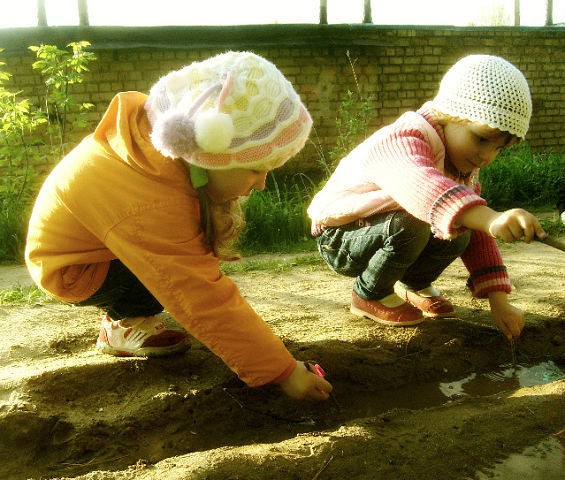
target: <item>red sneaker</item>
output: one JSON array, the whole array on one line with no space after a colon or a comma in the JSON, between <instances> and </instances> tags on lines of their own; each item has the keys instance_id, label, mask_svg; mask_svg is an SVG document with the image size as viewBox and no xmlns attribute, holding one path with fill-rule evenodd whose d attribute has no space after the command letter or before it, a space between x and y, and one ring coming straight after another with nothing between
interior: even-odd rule
<instances>
[{"instance_id":1,"label":"red sneaker","mask_svg":"<svg viewBox=\"0 0 565 480\"><path fill-rule=\"evenodd\" d=\"M398 306L394 307L388 307L376 300L367 301L363 299L354 292L352 294L352 301L350 311L356 315L372 319L379 323L394 326L407 326L419 324L424 321L424 317L421 311L413 306L409 302L405 302Z\"/></svg>"},{"instance_id":2,"label":"red sneaker","mask_svg":"<svg viewBox=\"0 0 565 480\"><path fill-rule=\"evenodd\" d=\"M427 295L422 295L414 291L404 290L401 296L417 308L421 310L426 317L435 318L449 317L454 315L454 308L452 303L447 299L441 295L439 291L433 287L429 287L430 292L435 294Z\"/></svg>"},{"instance_id":3,"label":"red sneaker","mask_svg":"<svg viewBox=\"0 0 565 480\"><path fill-rule=\"evenodd\" d=\"M126 321L126 326L122 325L122 321L115 321L105 314L102 318L99 336L97 342L97 348L105 353L116 356L167 356L189 349L188 336L184 331L166 328L165 324L154 316L146 317L140 317L132 321Z\"/></svg>"}]
</instances>

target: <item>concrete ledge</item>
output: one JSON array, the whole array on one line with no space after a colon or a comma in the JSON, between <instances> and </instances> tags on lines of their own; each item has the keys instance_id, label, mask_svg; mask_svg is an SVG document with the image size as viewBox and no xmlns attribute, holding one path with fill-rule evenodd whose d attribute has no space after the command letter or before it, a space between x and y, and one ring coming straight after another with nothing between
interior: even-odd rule
<instances>
[{"instance_id":1,"label":"concrete ledge","mask_svg":"<svg viewBox=\"0 0 565 480\"><path fill-rule=\"evenodd\" d=\"M243 48L277 46L384 46L394 44L394 39L387 35L392 31L425 31L429 32L462 31L492 31L513 33L543 30L549 33L565 33L565 29L558 27L473 27L396 25L346 24L321 25L317 24L270 24L264 25L209 26L161 26L149 27L127 26L123 27L111 26L64 26L0 29L0 47L8 53L25 51L28 45L42 44L55 44L61 47L71 42L87 39L91 42L93 49L124 49L141 48L192 49L218 47L223 48Z\"/></svg>"}]
</instances>

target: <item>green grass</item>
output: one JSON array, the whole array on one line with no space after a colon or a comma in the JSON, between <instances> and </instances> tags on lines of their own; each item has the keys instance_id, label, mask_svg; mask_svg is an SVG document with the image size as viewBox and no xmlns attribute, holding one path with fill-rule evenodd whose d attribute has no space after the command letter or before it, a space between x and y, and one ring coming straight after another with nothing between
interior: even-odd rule
<instances>
[{"instance_id":1,"label":"green grass","mask_svg":"<svg viewBox=\"0 0 565 480\"><path fill-rule=\"evenodd\" d=\"M244 206L246 226L239 240L239 248L246 254L250 254L281 251L292 252L311 251L315 249L315 243L310 234L310 222L306 213L306 209L310 200L313 190L312 182L304 175L298 174L279 179L271 172L268 177L267 186L263 192L254 192L247 201Z\"/></svg>"},{"instance_id":2,"label":"green grass","mask_svg":"<svg viewBox=\"0 0 565 480\"><path fill-rule=\"evenodd\" d=\"M238 273L243 273L251 271L271 271L277 273L281 273L298 266L319 265L324 263L318 252L315 252L300 254L292 254L286 258L261 258L257 257L249 259L243 259L237 262L222 262L220 268L222 272L227 275Z\"/></svg>"},{"instance_id":3,"label":"green grass","mask_svg":"<svg viewBox=\"0 0 565 480\"><path fill-rule=\"evenodd\" d=\"M13 200L9 197L0 200L0 264L15 263L23 263L23 254L27 229L28 212L23 202L18 200Z\"/></svg>"},{"instance_id":4,"label":"green grass","mask_svg":"<svg viewBox=\"0 0 565 480\"><path fill-rule=\"evenodd\" d=\"M565 154L547 153L533 153L528 144L524 142L506 150L491 164L481 169L480 178L482 189L482 195L494 209L500 209L516 207L545 207L552 211L557 202L559 187L565 184Z\"/></svg>"},{"instance_id":5,"label":"green grass","mask_svg":"<svg viewBox=\"0 0 565 480\"><path fill-rule=\"evenodd\" d=\"M556 214L555 218L541 218L540 223L546 232L550 237L561 237L565 236L565 224L560 221Z\"/></svg>"},{"instance_id":6,"label":"green grass","mask_svg":"<svg viewBox=\"0 0 565 480\"><path fill-rule=\"evenodd\" d=\"M318 185L305 175L271 172L268 177L267 188L262 192L254 192L245 204L246 227L240 238L239 247L245 256L261 253L284 252L288 253L311 252L316 250L315 242L310 233L310 222L306 210L317 189ZM493 208L500 210L517 207L526 208L534 213L553 211L557 202L558 185L565 183L565 154L545 153L533 154L527 144L520 144L503 153L497 160L481 171L482 194ZM22 263L28 212L19 202L2 201L2 210L0 218L0 263ZM557 218L553 221L544 219L544 227L550 235L561 235L562 227Z\"/></svg>"},{"instance_id":7,"label":"green grass","mask_svg":"<svg viewBox=\"0 0 565 480\"><path fill-rule=\"evenodd\" d=\"M48 296L36 286L26 286L16 285L9 289L0 289L0 305L29 305L49 303L55 301L50 297Z\"/></svg>"}]
</instances>

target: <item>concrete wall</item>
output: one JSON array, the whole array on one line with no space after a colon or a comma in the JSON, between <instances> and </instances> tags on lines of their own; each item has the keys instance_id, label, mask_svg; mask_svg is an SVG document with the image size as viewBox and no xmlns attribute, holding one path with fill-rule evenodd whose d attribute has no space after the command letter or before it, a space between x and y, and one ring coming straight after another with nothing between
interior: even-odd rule
<instances>
[{"instance_id":1,"label":"concrete wall","mask_svg":"<svg viewBox=\"0 0 565 480\"><path fill-rule=\"evenodd\" d=\"M315 128L311 141L293 164L297 170L315 170L321 150L326 152L334 145L336 134L335 122L336 112L347 91L358 91L350 60L354 63L358 84L362 95L374 95L375 101L371 129L390 122L404 111L416 108L435 95L439 81L447 69L462 56L472 53L489 53L503 56L521 69L529 81L535 107L528 139L536 151L565 151L565 27L439 27L351 25L256 25L229 27L155 27L145 28L123 27L52 27L0 30L0 58L7 63L7 70L13 73L13 88L22 89L24 95L35 99L43 88L40 78L30 68L35 56L26 49L28 45L55 44L63 47L70 41L89 40L98 58L85 84L76 86L72 93L78 100L95 103L95 112L90 116L93 123L98 119L115 92L127 90L147 91L163 73L228 49L251 50L274 62L295 86L313 116Z\"/></svg>"}]
</instances>

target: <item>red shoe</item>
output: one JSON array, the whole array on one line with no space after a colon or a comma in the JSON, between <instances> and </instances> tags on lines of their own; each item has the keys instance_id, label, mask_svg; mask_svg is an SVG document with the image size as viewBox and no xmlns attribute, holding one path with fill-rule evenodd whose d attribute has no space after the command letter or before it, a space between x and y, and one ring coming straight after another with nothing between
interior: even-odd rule
<instances>
[{"instance_id":1,"label":"red shoe","mask_svg":"<svg viewBox=\"0 0 565 480\"><path fill-rule=\"evenodd\" d=\"M367 301L363 299L354 292L352 294L352 301L350 310L353 314L371 319L382 324L394 326L407 326L419 324L424 321L424 317L421 311L413 306L408 301L396 307L388 307L376 300Z\"/></svg>"},{"instance_id":2,"label":"red shoe","mask_svg":"<svg viewBox=\"0 0 565 480\"><path fill-rule=\"evenodd\" d=\"M423 312L424 316L432 318L439 318L453 316L454 314L454 308L451 302L440 294L434 287L430 287L430 292L438 294L427 296L421 295L414 291L403 290L403 297L414 306Z\"/></svg>"},{"instance_id":3,"label":"red shoe","mask_svg":"<svg viewBox=\"0 0 565 480\"><path fill-rule=\"evenodd\" d=\"M154 316L146 317L140 317L126 326L122 325L121 321L114 321L107 315L103 315L96 347L105 353L116 356L167 356L189 349L188 336L184 331L166 328L163 322Z\"/></svg>"}]
</instances>

